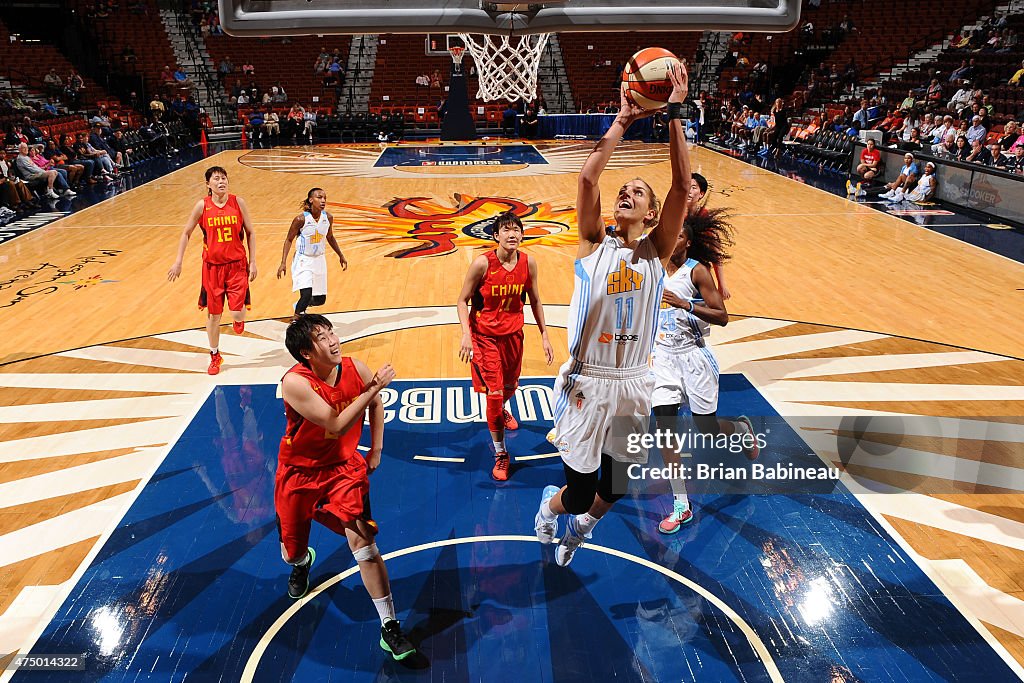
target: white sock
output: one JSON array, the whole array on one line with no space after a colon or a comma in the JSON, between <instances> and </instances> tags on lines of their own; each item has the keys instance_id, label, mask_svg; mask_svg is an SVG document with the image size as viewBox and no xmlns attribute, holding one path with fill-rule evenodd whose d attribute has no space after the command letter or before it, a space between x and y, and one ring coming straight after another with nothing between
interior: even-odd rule
<instances>
[{"instance_id":1,"label":"white sock","mask_svg":"<svg viewBox=\"0 0 1024 683\"><path fill-rule=\"evenodd\" d=\"M219 353L219 348L212 348L210 352L212 354L210 355L215 355Z\"/></svg>"},{"instance_id":2,"label":"white sock","mask_svg":"<svg viewBox=\"0 0 1024 683\"><path fill-rule=\"evenodd\" d=\"M496 453L501 452L506 452L505 440L503 439L499 441L492 441Z\"/></svg>"},{"instance_id":3,"label":"white sock","mask_svg":"<svg viewBox=\"0 0 1024 683\"><path fill-rule=\"evenodd\" d=\"M373 598L372 600L381 620L381 624L384 625L389 621L396 620L394 603L391 594L381 598Z\"/></svg>"},{"instance_id":4,"label":"white sock","mask_svg":"<svg viewBox=\"0 0 1024 683\"><path fill-rule=\"evenodd\" d=\"M576 516L577 528L581 535L586 535L592 532L593 529L600 520L601 518L594 517L588 513L584 513Z\"/></svg>"},{"instance_id":5,"label":"white sock","mask_svg":"<svg viewBox=\"0 0 1024 683\"><path fill-rule=\"evenodd\" d=\"M550 501L542 503L540 507L540 514L542 518L545 522L554 522L557 518L557 514L551 510L550 505Z\"/></svg>"},{"instance_id":6,"label":"white sock","mask_svg":"<svg viewBox=\"0 0 1024 683\"><path fill-rule=\"evenodd\" d=\"M686 493L678 493L673 495L674 502L680 503L688 509L689 508L688 497Z\"/></svg>"}]
</instances>

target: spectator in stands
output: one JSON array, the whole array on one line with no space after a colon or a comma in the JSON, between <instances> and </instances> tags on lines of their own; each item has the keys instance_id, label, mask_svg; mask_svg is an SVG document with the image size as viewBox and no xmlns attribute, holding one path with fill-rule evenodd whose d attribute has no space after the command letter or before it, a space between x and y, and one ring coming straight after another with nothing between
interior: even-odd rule
<instances>
[{"instance_id":1,"label":"spectator in stands","mask_svg":"<svg viewBox=\"0 0 1024 683\"><path fill-rule=\"evenodd\" d=\"M325 86L341 84L341 75L342 67L338 58L333 58L324 75L324 84Z\"/></svg>"},{"instance_id":2,"label":"spectator in stands","mask_svg":"<svg viewBox=\"0 0 1024 683\"><path fill-rule=\"evenodd\" d=\"M527 106L523 119L520 122L520 132L523 138L534 139L537 135L539 127L539 120L537 112L532 104Z\"/></svg>"},{"instance_id":3,"label":"spectator in stands","mask_svg":"<svg viewBox=\"0 0 1024 683\"><path fill-rule=\"evenodd\" d=\"M97 164L101 170L101 176L106 179L112 179L115 171L112 159L106 151L97 149L90 144L86 133L78 133L75 148L80 157L93 159Z\"/></svg>"},{"instance_id":4,"label":"spectator in stands","mask_svg":"<svg viewBox=\"0 0 1024 683\"><path fill-rule=\"evenodd\" d=\"M241 68L243 77L250 77L254 76L255 72L254 66L249 62L245 62Z\"/></svg>"},{"instance_id":5,"label":"spectator in stands","mask_svg":"<svg viewBox=\"0 0 1024 683\"><path fill-rule=\"evenodd\" d=\"M33 195L23 180L15 174L3 155L0 153L0 204L7 207L13 212L17 212L29 209L34 202Z\"/></svg>"},{"instance_id":6,"label":"spectator in stands","mask_svg":"<svg viewBox=\"0 0 1024 683\"><path fill-rule=\"evenodd\" d=\"M1011 173L1024 174L1024 145L1019 145L1015 147L1013 156L1009 157L1006 163L1006 170Z\"/></svg>"},{"instance_id":7,"label":"spectator in stands","mask_svg":"<svg viewBox=\"0 0 1024 683\"><path fill-rule=\"evenodd\" d=\"M60 196L55 191L55 186L66 197L74 197L76 193L72 191L63 177L54 170L44 170L32 161L29 155L29 146L23 142L18 145L18 155L14 162L18 175L27 183L45 181L47 188L45 196L52 199L56 199Z\"/></svg>"},{"instance_id":8,"label":"spectator in stands","mask_svg":"<svg viewBox=\"0 0 1024 683\"><path fill-rule=\"evenodd\" d=\"M268 110L264 115L264 120L263 129L267 136L272 145L280 137L280 117L274 110Z\"/></svg>"},{"instance_id":9,"label":"spectator in stands","mask_svg":"<svg viewBox=\"0 0 1024 683\"><path fill-rule=\"evenodd\" d=\"M949 83L955 83L956 81L970 79L973 75L972 70L973 58L970 65L967 60L963 59L959 67L952 72L948 80Z\"/></svg>"},{"instance_id":10,"label":"spectator in stands","mask_svg":"<svg viewBox=\"0 0 1024 683\"><path fill-rule=\"evenodd\" d=\"M893 108L887 117L874 128L889 133L891 137L899 130L902 125L903 119L903 115L900 110Z\"/></svg>"},{"instance_id":11,"label":"spectator in stands","mask_svg":"<svg viewBox=\"0 0 1024 683\"><path fill-rule=\"evenodd\" d=\"M94 124L88 139L89 144L96 150L102 154L113 160L114 165L118 170L124 165L124 161L121 155L112 147L109 144L103 136L102 129L99 124Z\"/></svg>"},{"instance_id":12,"label":"spectator in stands","mask_svg":"<svg viewBox=\"0 0 1024 683\"><path fill-rule=\"evenodd\" d=\"M33 122L30 117L25 116L22 121L21 129L29 144L41 144L44 139L44 134Z\"/></svg>"},{"instance_id":13,"label":"spectator in stands","mask_svg":"<svg viewBox=\"0 0 1024 683\"><path fill-rule=\"evenodd\" d=\"M935 175L936 167L932 161L928 161L925 165L924 169L924 173L913 190L906 194L905 200L916 203L923 203L928 202L933 198L937 188L937 184Z\"/></svg>"},{"instance_id":14,"label":"spectator in stands","mask_svg":"<svg viewBox=\"0 0 1024 683\"><path fill-rule=\"evenodd\" d=\"M326 70L328 65L330 64L331 58L330 54L327 52L326 47L322 47L314 65L314 75L321 75Z\"/></svg>"},{"instance_id":15,"label":"spectator in stands","mask_svg":"<svg viewBox=\"0 0 1024 683\"><path fill-rule=\"evenodd\" d=\"M992 157L991 165L997 168L1005 169L1006 162L1003 156L1003 151L1001 146L997 141L989 146L989 150Z\"/></svg>"},{"instance_id":16,"label":"spectator in stands","mask_svg":"<svg viewBox=\"0 0 1024 683\"><path fill-rule=\"evenodd\" d=\"M929 145L933 136L933 132L936 128L938 124L938 118L937 114L934 118L932 114L926 112L921 115L920 133L922 140L926 141Z\"/></svg>"},{"instance_id":17,"label":"spectator in stands","mask_svg":"<svg viewBox=\"0 0 1024 683\"><path fill-rule=\"evenodd\" d=\"M441 76L439 70L435 69L431 76L431 80L430 85L431 89L440 90L441 88Z\"/></svg>"},{"instance_id":18,"label":"spectator in stands","mask_svg":"<svg viewBox=\"0 0 1024 683\"><path fill-rule=\"evenodd\" d=\"M916 101L913 88L908 91L907 97L901 102L900 109L907 111L915 108Z\"/></svg>"},{"instance_id":19,"label":"spectator in stands","mask_svg":"<svg viewBox=\"0 0 1024 683\"><path fill-rule=\"evenodd\" d=\"M915 108L911 108L907 113L902 123L896 133L900 140L905 143L910 141L911 137L911 133L914 129L918 130L919 135L921 122L920 115Z\"/></svg>"},{"instance_id":20,"label":"spectator in stands","mask_svg":"<svg viewBox=\"0 0 1024 683\"><path fill-rule=\"evenodd\" d=\"M33 163L34 163L45 171L54 170L61 176L69 188L77 184L78 176L77 174L72 175L72 169L67 168L45 156L43 152L44 145L31 145L29 155Z\"/></svg>"},{"instance_id":21,"label":"spectator in stands","mask_svg":"<svg viewBox=\"0 0 1024 683\"><path fill-rule=\"evenodd\" d=\"M51 68L44 78L44 82L47 87L47 91L54 96L58 96L61 92L63 88L63 82L61 78L57 73L55 68Z\"/></svg>"},{"instance_id":22,"label":"spectator in stands","mask_svg":"<svg viewBox=\"0 0 1024 683\"><path fill-rule=\"evenodd\" d=\"M993 160L991 152L984 144L984 138L977 138L971 141L971 150L965 160L969 162L985 165L991 165Z\"/></svg>"},{"instance_id":23,"label":"spectator in stands","mask_svg":"<svg viewBox=\"0 0 1024 683\"><path fill-rule=\"evenodd\" d=\"M425 73L417 76L414 83L418 86L429 87L430 83L430 77Z\"/></svg>"},{"instance_id":24,"label":"spectator in stands","mask_svg":"<svg viewBox=\"0 0 1024 683\"><path fill-rule=\"evenodd\" d=\"M229 56L226 55L220 62L218 66L218 75L221 83L224 83L227 77L234 72L234 66Z\"/></svg>"},{"instance_id":25,"label":"spectator in stands","mask_svg":"<svg viewBox=\"0 0 1024 683\"><path fill-rule=\"evenodd\" d=\"M983 119L981 115L975 115L972 119L972 125L966 130L966 135L968 142L972 143L976 141L983 141L987 135L987 129L982 124Z\"/></svg>"},{"instance_id":26,"label":"spectator in stands","mask_svg":"<svg viewBox=\"0 0 1024 683\"><path fill-rule=\"evenodd\" d=\"M919 128L915 127L911 129L911 130L909 139L902 142L900 147L906 150L914 152L920 151L925 147L921 137Z\"/></svg>"},{"instance_id":27,"label":"spectator in stands","mask_svg":"<svg viewBox=\"0 0 1024 683\"><path fill-rule=\"evenodd\" d=\"M937 78L932 78L925 92L925 99L929 107L936 107L941 103L942 95L942 87Z\"/></svg>"},{"instance_id":28,"label":"spectator in stands","mask_svg":"<svg viewBox=\"0 0 1024 683\"><path fill-rule=\"evenodd\" d=\"M177 65L176 69L173 74L174 80L178 87L191 88L193 83L184 69L181 65Z\"/></svg>"},{"instance_id":29,"label":"spectator in stands","mask_svg":"<svg viewBox=\"0 0 1024 683\"><path fill-rule=\"evenodd\" d=\"M502 135L506 137L512 137L515 135L518 113L510 101L502 114Z\"/></svg>"},{"instance_id":30,"label":"spectator in stands","mask_svg":"<svg viewBox=\"0 0 1024 683\"><path fill-rule=\"evenodd\" d=\"M946 109L954 113L958 114L965 110L971 102L971 98L974 94L974 92L965 80L959 83L959 88L946 105Z\"/></svg>"},{"instance_id":31,"label":"spectator in stands","mask_svg":"<svg viewBox=\"0 0 1024 683\"><path fill-rule=\"evenodd\" d=\"M868 107L868 100L862 99L860 103L860 108L854 113L853 120L853 127L857 130L865 130L869 129L869 121L870 117Z\"/></svg>"},{"instance_id":32,"label":"spectator in stands","mask_svg":"<svg viewBox=\"0 0 1024 683\"><path fill-rule=\"evenodd\" d=\"M90 184L98 182L98 176L101 169L92 159L81 157L76 150L73 136L69 135L64 135L61 139L59 150L66 160L65 164L73 164L83 167L83 172L82 177L87 180Z\"/></svg>"},{"instance_id":33,"label":"spectator in stands","mask_svg":"<svg viewBox=\"0 0 1024 683\"><path fill-rule=\"evenodd\" d=\"M1011 77L1008 81L1008 85L1020 86L1024 80L1024 60L1021 63L1021 68L1016 71Z\"/></svg>"},{"instance_id":34,"label":"spectator in stands","mask_svg":"<svg viewBox=\"0 0 1024 683\"><path fill-rule=\"evenodd\" d=\"M247 128L251 142L254 146L265 138L264 126L265 122L265 117L261 106L256 106L247 118Z\"/></svg>"},{"instance_id":35,"label":"spectator in stands","mask_svg":"<svg viewBox=\"0 0 1024 683\"><path fill-rule=\"evenodd\" d=\"M865 148L860 155L860 162L856 170L857 175L865 181L869 181L876 177L882 168L881 159L882 161L881 153L877 148L874 138L868 138L865 144ZM848 194L854 194L852 185L848 180L847 185Z\"/></svg>"},{"instance_id":36,"label":"spectator in stands","mask_svg":"<svg viewBox=\"0 0 1024 683\"><path fill-rule=\"evenodd\" d=\"M121 128L114 131L108 144L116 153L116 159L120 159L122 168L129 168L132 164L132 155L135 151L130 145Z\"/></svg>"},{"instance_id":37,"label":"spectator in stands","mask_svg":"<svg viewBox=\"0 0 1024 683\"><path fill-rule=\"evenodd\" d=\"M271 87L271 101L275 104L283 104L287 102L287 95L283 87L276 85Z\"/></svg>"},{"instance_id":38,"label":"spectator in stands","mask_svg":"<svg viewBox=\"0 0 1024 683\"><path fill-rule=\"evenodd\" d=\"M285 126L285 132L294 142L298 135L309 139L311 144L313 140L313 134L316 124L314 119L307 118L305 109L297 103L294 103L286 117Z\"/></svg>"},{"instance_id":39,"label":"spectator in stands","mask_svg":"<svg viewBox=\"0 0 1024 683\"><path fill-rule=\"evenodd\" d=\"M1003 134L998 140L1003 150L1010 151L1020 135L1020 130L1019 125L1015 120L1010 120L1004 126Z\"/></svg>"},{"instance_id":40,"label":"spectator in stands","mask_svg":"<svg viewBox=\"0 0 1024 683\"><path fill-rule=\"evenodd\" d=\"M902 201L904 197L904 193L914 186L920 173L918 165L913 154L908 152L904 156L904 163L897 178L892 182L886 185L889 191L879 196L884 199L890 199L894 201Z\"/></svg>"},{"instance_id":41,"label":"spectator in stands","mask_svg":"<svg viewBox=\"0 0 1024 683\"><path fill-rule=\"evenodd\" d=\"M971 147L964 135L959 135L955 137L955 142L951 149L948 150L948 154L959 161L967 161L971 151Z\"/></svg>"},{"instance_id":42,"label":"spectator in stands","mask_svg":"<svg viewBox=\"0 0 1024 683\"><path fill-rule=\"evenodd\" d=\"M160 73L160 80L163 85L168 86L172 86L176 84L175 73L168 65L165 65Z\"/></svg>"}]
</instances>

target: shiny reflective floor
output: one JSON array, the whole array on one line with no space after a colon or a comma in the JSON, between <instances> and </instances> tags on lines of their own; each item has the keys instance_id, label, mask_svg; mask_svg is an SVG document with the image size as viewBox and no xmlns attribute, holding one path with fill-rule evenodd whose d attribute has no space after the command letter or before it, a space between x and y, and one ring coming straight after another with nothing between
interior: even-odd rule
<instances>
[{"instance_id":1,"label":"shiny reflective floor","mask_svg":"<svg viewBox=\"0 0 1024 683\"><path fill-rule=\"evenodd\" d=\"M851 495L694 496L696 519L676 537L659 535L656 528L672 499L664 482L637 488L597 527L592 547L585 546L569 568L560 568L531 534L539 491L563 475L546 439L549 380L525 381L514 407L523 424L508 442L519 458L508 484L496 486L488 476L490 452L468 381L398 381L387 400L385 463L372 477L372 504L381 531L377 542L388 561L398 613L420 648L420 656L397 664L377 648L379 622L352 568L354 561L339 537L316 525L310 543L319 551L311 580L321 589L298 605L285 596L287 568L279 557L272 495L276 450L284 425L274 385L216 386L39 640L34 652L88 652L89 668L73 680L593 681L1007 681L1015 675L907 555ZM721 412L769 415L772 408L742 375L725 375ZM768 465L803 442L792 432L774 435ZM21 673L16 679L69 681L68 674Z\"/></svg>"}]
</instances>

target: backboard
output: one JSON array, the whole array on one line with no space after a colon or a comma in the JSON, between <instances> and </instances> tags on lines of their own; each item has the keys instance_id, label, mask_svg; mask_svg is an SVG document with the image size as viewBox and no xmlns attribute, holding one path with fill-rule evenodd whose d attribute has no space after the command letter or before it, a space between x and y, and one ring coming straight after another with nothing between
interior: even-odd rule
<instances>
[{"instance_id":1,"label":"backboard","mask_svg":"<svg viewBox=\"0 0 1024 683\"><path fill-rule=\"evenodd\" d=\"M463 33L519 35L556 32L702 30L782 32L796 27L800 13L800 0L578 0L563 0L538 3L495 3L476 0L219 0L221 23L228 34L258 36L300 34Z\"/></svg>"}]
</instances>

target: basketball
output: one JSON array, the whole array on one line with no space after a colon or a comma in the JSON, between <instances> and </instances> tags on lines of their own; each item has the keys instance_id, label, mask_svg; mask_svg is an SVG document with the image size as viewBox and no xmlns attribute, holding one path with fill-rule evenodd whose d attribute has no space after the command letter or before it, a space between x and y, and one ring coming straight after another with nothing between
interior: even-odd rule
<instances>
[{"instance_id":1,"label":"basketball","mask_svg":"<svg viewBox=\"0 0 1024 683\"><path fill-rule=\"evenodd\" d=\"M627 96L632 102L646 110L658 109L665 106L672 91L673 87L669 74L670 67L677 59L675 55L666 49L650 46L639 51L630 58L623 71L622 78L627 87Z\"/></svg>"}]
</instances>

